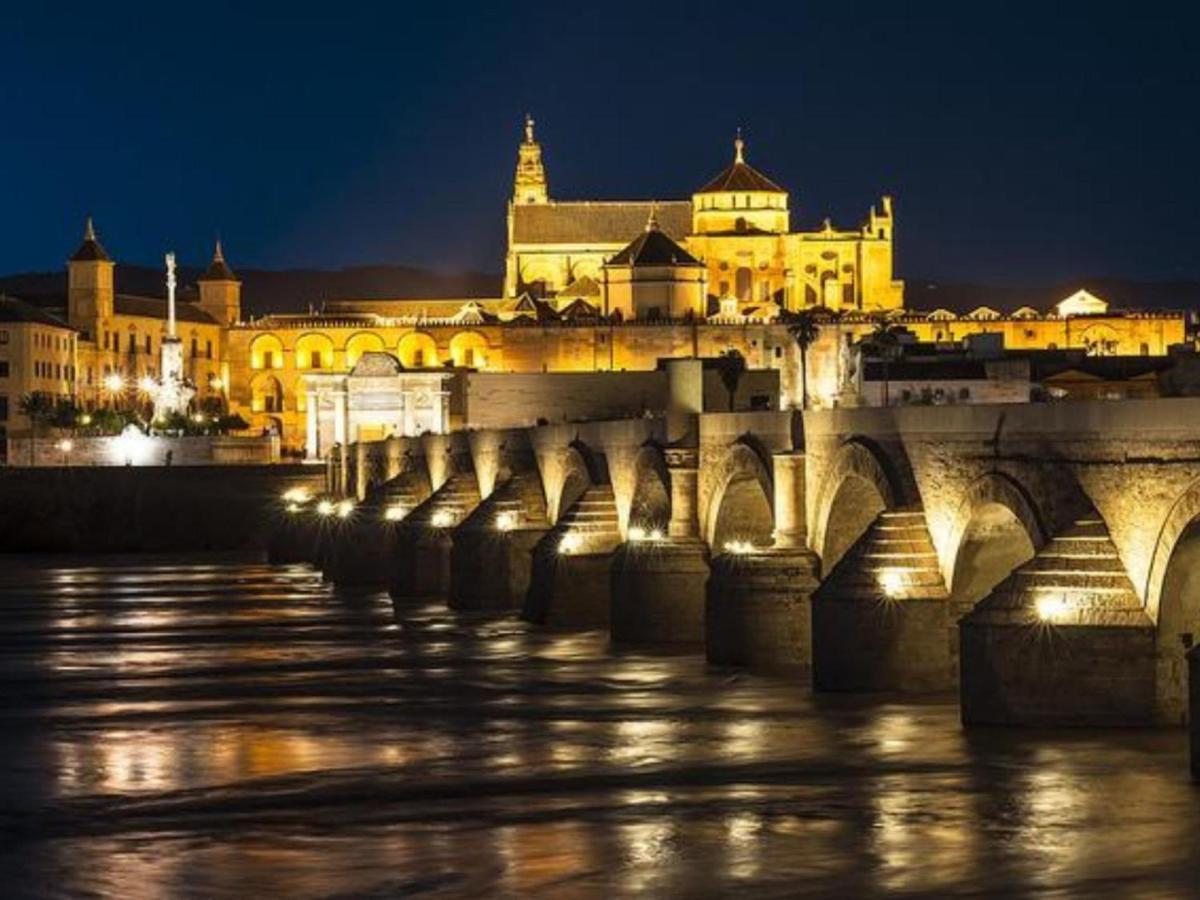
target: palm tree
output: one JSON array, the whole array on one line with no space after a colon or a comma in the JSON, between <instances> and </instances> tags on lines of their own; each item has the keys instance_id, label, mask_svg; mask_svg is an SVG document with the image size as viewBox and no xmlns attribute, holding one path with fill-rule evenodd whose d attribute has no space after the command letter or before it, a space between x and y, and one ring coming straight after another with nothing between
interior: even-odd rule
<instances>
[{"instance_id":1,"label":"palm tree","mask_svg":"<svg viewBox=\"0 0 1200 900\"><path fill-rule=\"evenodd\" d=\"M802 390L802 409L807 410L808 406L807 361L807 350L815 343L820 332L816 317L812 311L806 310L788 315L787 320L788 324L787 329L789 334L799 348L800 354Z\"/></svg>"},{"instance_id":2,"label":"palm tree","mask_svg":"<svg viewBox=\"0 0 1200 900\"><path fill-rule=\"evenodd\" d=\"M884 386L883 395L883 403L885 407L890 405L889 388L889 368L890 362L897 349L902 328L884 320L877 322L868 340L880 355L883 363Z\"/></svg>"},{"instance_id":3,"label":"palm tree","mask_svg":"<svg viewBox=\"0 0 1200 900\"><path fill-rule=\"evenodd\" d=\"M721 380L729 395L729 411L733 413L735 406L735 397L738 386L746 370L746 361L744 356L734 347L723 352L718 358L718 369Z\"/></svg>"}]
</instances>

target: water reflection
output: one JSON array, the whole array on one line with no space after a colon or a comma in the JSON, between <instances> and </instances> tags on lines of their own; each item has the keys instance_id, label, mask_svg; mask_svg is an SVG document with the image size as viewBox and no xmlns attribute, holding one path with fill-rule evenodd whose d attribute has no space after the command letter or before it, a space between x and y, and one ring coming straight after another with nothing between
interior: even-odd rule
<instances>
[{"instance_id":1,"label":"water reflection","mask_svg":"<svg viewBox=\"0 0 1200 900\"><path fill-rule=\"evenodd\" d=\"M961 731L952 699L911 703L816 697L789 681L710 671L700 658L610 653L603 633L547 634L509 618L458 617L436 603L394 607L382 594L338 594L305 567L274 568L243 562L193 566L142 560L127 564L0 572L0 825L6 830L0 858L8 895L210 896L489 895L574 897L652 895L1024 892L1177 894L1191 891L1200 855L1200 798L1185 776L1183 736L1175 733L1061 734Z\"/></svg>"}]
</instances>

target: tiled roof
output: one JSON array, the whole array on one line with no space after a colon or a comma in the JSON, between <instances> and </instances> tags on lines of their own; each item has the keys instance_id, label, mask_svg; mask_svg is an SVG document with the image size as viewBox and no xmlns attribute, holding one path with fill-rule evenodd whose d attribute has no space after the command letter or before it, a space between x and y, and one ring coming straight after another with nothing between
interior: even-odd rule
<instances>
[{"instance_id":1,"label":"tiled roof","mask_svg":"<svg viewBox=\"0 0 1200 900\"><path fill-rule=\"evenodd\" d=\"M623 244L643 229L652 209L656 212L662 230L677 240L686 237L692 230L692 204L688 201L673 201L654 203L650 201L608 202L556 202L545 204L518 205L513 208L513 242L519 244Z\"/></svg>"},{"instance_id":2,"label":"tiled roof","mask_svg":"<svg viewBox=\"0 0 1200 900\"><path fill-rule=\"evenodd\" d=\"M740 161L735 161L696 193L712 193L740 191L787 193L784 189L747 163Z\"/></svg>"},{"instance_id":3,"label":"tiled roof","mask_svg":"<svg viewBox=\"0 0 1200 900\"><path fill-rule=\"evenodd\" d=\"M703 265L656 226L647 229L611 259L608 264L620 266L698 266Z\"/></svg>"},{"instance_id":4,"label":"tiled roof","mask_svg":"<svg viewBox=\"0 0 1200 900\"><path fill-rule=\"evenodd\" d=\"M167 318L167 299L141 297L117 294L114 304L116 314L164 320ZM186 302L176 302L176 316L179 321L213 325L218 324L212 316L195 304Z\"/></svg>"},{"instance_id":5,"label":"tiled roof","mask_svg":"<svg viewBox=\"0 0 1200 900\"><path fill-rule=\"evenodd\" d=\"M24 322L35 323L65 329L71 328L66 323L42 309L17 298L0 294L0 322Z\"/></svg>"}]
</instances>

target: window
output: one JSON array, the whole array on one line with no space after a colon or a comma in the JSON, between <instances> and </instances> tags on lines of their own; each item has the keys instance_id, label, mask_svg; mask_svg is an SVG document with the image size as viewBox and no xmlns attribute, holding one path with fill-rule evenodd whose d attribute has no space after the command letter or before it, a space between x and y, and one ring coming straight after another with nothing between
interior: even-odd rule
<instances>
[{"instance_id":1,"label":"window","mask_svg":"<svg viewBox=\"0 0 1200 900\"><path fill-rule=\"evenodd\" d=\"M128 336L128 349L130 354L136 354L137 350L136 341L136 334L131 332Z\"/></svg>"},{"instance_id":2,"label":"window","mask_svg":"<svg viewBox=\"0 0 1200 900\"><path fill-rule=\"evenodd\" d=\"M151 337L148 333L145 337L145 352L149 355L152 351Z\"/></svg>"},{"instance_id":3,"label":"window","mask_svg":"<svg viewBox=\"0 0 1200 900\"><path fill-rule=\"evenodd\" d=\"M58 381L62 379L62 365L59 363L55 363L54 367L55 373L55 377Z\"/></svg>"},{"instance_id":4,"label":"window","mask_svg":"<svg viewBox=\"0 0 1200 900\"><path fill-rule=\"evenodd\" d=\"M191 356L195 359L198 355L198 339L194 336L191 340ZM266 362L266 368L272 368L270 362ZM265 359L269 359L270 355L269 353L263 355Z\"/></svg>"},{"instance_id":5,"label":"window","mask_svg":"<svg viewBox=\"0 0 1200 900\"><path fill-rule=\"evenodd\" d=\"M0 344L9 344L9 332L6 330L0 330Z\"/></svg>"},{"instance_id":6,"label":"window","mask_svg":"<svg viewBox=\"0 0 1200 900\"><path fill-rule=\"evenodd\" d=\"M469 346L464 350L463 365L466 367L474 367L475 355L474 347Z\"/></svg>"},{"instance_id":7,"label":"window","mask_svg":"<svg viewBox=\"0 0 1200 900\"><path fill-rule=\"evenodd\" d=\"M322 367L322 353L318 350L313 350L310 354L310 368L318 369Z\"/></svg>"},{"instance_id":8,"label":"window","mask_svg":"<svg viewBox=\"0 0 1200 900\"><path fill-rule=\"evenodd\" d=\"M415 368L420 368L424 367L424 348L416 348L413 352L413 363Z\"/></svg>"},{"instance_id":9,"label":"window","mask_svg":"<svg viewBox=\"0 0 1200 900\"><path fill-rule=\"evenodd\" d=\"M9 377L9 361L0 361L0 378L5 378Z\"/></svg>"},{"instance_id":10,"label":"window","mask_svg":"<svg viewBox=\"0 0 1200 900\"><path fill-rule=\"evenodd\" d=\"M970 397L970 389L967 387L962 387L959 391L959 400L968 400Z\"/></svg>"},{"instance_id":11,"label":"window","mask_svg":"<svg viewBox=\"0 0 1200 900\"><path fill-rule=\"evenodd\" d=\"M783 352L783 348L777 345L774 349L774 358L778 359L782 358Z\"/></svg>"},{"instance_id":12,"label":"window","mask_svg":"<svg viewBox=\"0 0 1200 900\"><path fill-rule=\"evenodd\" d=\"M0 394L0 421L7 421L9 416L8 409L8 397Z\"/></svg>"},{"instance_id":13,"label":"window","mask_svg":"<svg viewBox=\"0 0 1200 900\"><path fill-rule=\"evenodd\" d=\"M1140 343L1140 355L1146 356L1150 355L1150 349L1148 343Z\"/></svg>"},{"instance_id":14,"label":"window","mask_svg":"<svg viewBox=\"0 0 1200 900\"><path fill-rule=\"evenodd\" d=\"M264 411L271 413L282 411L277 408L278 404L278 399L273 393L268 393L264 398Z\"/></svg>"},{"instance_id":15,"label":"window","mask_svg":"<svg viewBox=\"0 0 1200 900\"><path fill-rule=\"evenodd\" d=\"M108 331L104 331L103 336L103 347L106 351L110 349L110 334Z\"/></svg>"},{"instance_id":16,"label":"window","mask_svg":"<svg viewBox=\"0 0 1200 900\"><path fill-rule=\"evenodd\" d=\"M267 350L263 352L263 368L268 369L274 369L274 352L271 350ZM193 357L195 354L195 341L193 341Z\"/></svg>"},{"instance_id":17,"label":"window","mask_svg":"<svg viewBox=\"0 0 1200 900\"><path fill-rule=\"evenodd\" d=\"M210 360L213 358L212 345L211 340L206 340L206 358Z\"/></svg>"}]
</instances>

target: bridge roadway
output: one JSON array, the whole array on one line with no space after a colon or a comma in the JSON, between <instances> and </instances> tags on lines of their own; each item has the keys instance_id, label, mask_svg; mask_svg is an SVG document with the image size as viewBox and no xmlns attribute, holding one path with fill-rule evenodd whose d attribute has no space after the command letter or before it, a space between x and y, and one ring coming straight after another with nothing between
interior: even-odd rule
<instances>
[{"instance_id":1,"label":"bridge roadway","mask_svg":"<svg viewBox=\"0 0 1200 900\"><path fill-rule=\"evenodd\" d=\"M1200 630L1200 399L702 414L455 433L354 444L329 459L330 493L358 501L349 517L298 512L276 538L276 558L312 558L335 583L386 586L396 597L439 595L462 610L511 610L556 628L610 628L613 642L702 645L713 662L809 672L817 690L960 690L965 723L1124 725L1186 721L1188 653Z\"/></svg>"}]
</instances>

